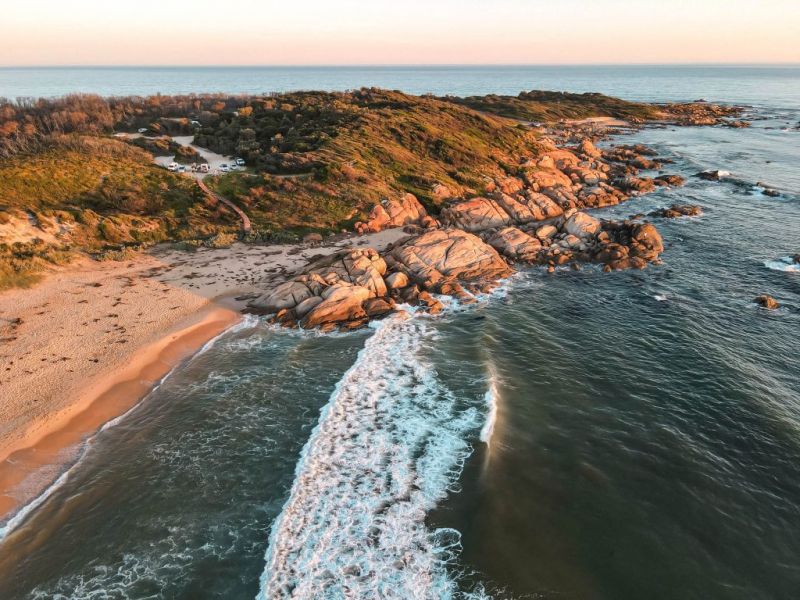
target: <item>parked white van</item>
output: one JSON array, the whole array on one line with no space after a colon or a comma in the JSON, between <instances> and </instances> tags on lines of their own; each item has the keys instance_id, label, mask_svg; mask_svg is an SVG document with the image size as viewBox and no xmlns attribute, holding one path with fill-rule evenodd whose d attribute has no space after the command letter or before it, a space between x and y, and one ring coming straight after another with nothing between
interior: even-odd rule
<instances>
[{"instance_id":1,"label":"parked white van","mask_svg":"<svg viewBox=\"0 0 800 600\"><path fill-rule=\"evenodd\" d=\"M171 162L167 167L168 171L174 172L178 171L179 167L178 163L174 162Z\"/></svg>"}]
</instances>

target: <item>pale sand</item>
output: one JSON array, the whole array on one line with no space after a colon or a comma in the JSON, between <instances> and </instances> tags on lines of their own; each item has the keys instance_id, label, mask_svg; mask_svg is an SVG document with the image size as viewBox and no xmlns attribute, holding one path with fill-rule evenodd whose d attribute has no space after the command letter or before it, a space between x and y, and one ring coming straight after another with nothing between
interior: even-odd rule
<instances>
[{"instance_id":1,"label":"pale sand","mask_svg":"<svg viewBox=\"0 0 800 600\"><path fill-rule=\"evenodd\" d=\"M346 239L316 247L301 246L248 246L236 243L231 249L203 249L193 252L159 249L130 261L97 263L86 259L54 272L32 289L0 292L0 521L37 494L74 458L74 449L104 423L130 409L170 369L236 321L245 301L290 275L314 257L350 246L370 246L380 250L404 236L401 230L390 230L376 234Z\"/></svg>"}]
</instances>

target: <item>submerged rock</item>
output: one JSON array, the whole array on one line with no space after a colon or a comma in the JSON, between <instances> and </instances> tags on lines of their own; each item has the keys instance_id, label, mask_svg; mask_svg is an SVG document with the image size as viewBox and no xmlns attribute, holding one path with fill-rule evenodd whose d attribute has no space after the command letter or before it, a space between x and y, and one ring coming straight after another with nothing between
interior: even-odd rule
<instances>
[{"instance_id":1,"label":"submerged rock","mask_svg":"<svg viewBox=\"0 0 800 600\"><path fill-rule=\"evenodd\" d=\"M679 187L685 185L685 179L679 175L675 174L668 174L655 177L653 181L657 185L662 186L666 186Z\"/></svg>"},{"instance_id":2,"label":"submerged rock","mask_svg":"<svg viewBox=\"0 0 800 600\"><path fill-rule=\"evenodd\" d=\"M730 172L723 170L711 170L707 171L703 171L695 174L694 176L705 180L712 181L720 181L725 178L730 176L732 174Z\"/></svg>"},{"instance_id":3,"label":"submerged rock","mask_svg":"<svg viewBox=\"0 0 800 600\"><path fill-rule=\"evenodd\" d=\"M679 204L674 204L668 208L664 208L651 212L648 216L664 218L675 218L685 216L698 216L703 214L700 206L687 204L683 205Z\"/></svg>"},{"instance_id":4,"label":"submerged rock","mask_svg":"<svg viewBox=\"0 0 800 600\"><path fill-rule=\"evenodd\" d=\"M773 310L779 308L779 303L772 297L768 295L764 294L756 297L754 301L762 307L769 310Z\"/></svg>"}]
</instances>

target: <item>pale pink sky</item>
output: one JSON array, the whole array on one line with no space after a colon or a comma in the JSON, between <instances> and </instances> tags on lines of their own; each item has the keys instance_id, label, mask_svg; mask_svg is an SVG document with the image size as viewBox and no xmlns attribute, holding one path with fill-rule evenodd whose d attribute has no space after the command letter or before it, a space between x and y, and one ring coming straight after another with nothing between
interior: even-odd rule
<instances>
[{"instance_id":1,"label":"pale pink sky","mask_svg":"<svg viewBox=\"0 0 800 600\"><path fill-rule=\"evenodd\" d=\"M0 65L160 65L429 64L550 64L577 63L800 62L800 0L391 0L305 0L296 2L267 0L144 0L116 2L109 0L22 0L2 9L0 24Z\"/></svg>"}]
</instances>

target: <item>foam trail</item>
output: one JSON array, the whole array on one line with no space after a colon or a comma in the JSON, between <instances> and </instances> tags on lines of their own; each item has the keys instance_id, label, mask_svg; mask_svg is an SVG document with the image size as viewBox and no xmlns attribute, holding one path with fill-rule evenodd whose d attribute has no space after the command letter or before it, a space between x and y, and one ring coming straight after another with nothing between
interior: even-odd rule
<instances>
[{"instance_id":1,"label":"foam trail","mask_svg":"<svg viewBox=\"0 0 800 600\"><path fill-rule=\"evenodd\" d=\"M113 418L102 425L98 431L81 444L77 457L67 469L50 485L35 498L22 507L9 519L4 523L0 524L0 543L14 530L35 510L66 482L71 474L79 465L99 434L113 427L122 421L135 410L169 378L178 368L189 363L215 345L223 336L253 327L258 324L258 318L252 315L246 315L244 319L228 328L207 342L187 360L176 365L163 376L142 399L124 413Z\"/></svg>"},{"instance_id":2,"label":"foam trail","mask_svg":"<svg viewBox=\"0 0 800 600\"><path fill-rule=\"evenodd\" d=\"M793 257L788 256L772 261L765 261L764 264L768 269L788 272L796 272L800 273L800 263L795 263Z\"/></svg>"},{"instance_id":3,"label":"foam trail","mask_svg":"<svg viewBox=\"0 0 800 600\"><path fill-rule=\"evenodd\" d=\"M486 421L480 433L480 440L488 445L490 445L492 435L496 424L499 398L499 392L497 386L497 378L494 367L490 366L489 387L485 395L485 400L488 407L488 411Z\"/></svg>"},{"instance_id":4,"label":"foam trail","mask_svg":"<svg viewBox=\"0 0 800 600\"><path fill-rule=\"evenodd\" d=\"M448 575L447 566L460 550L460 533L447 529L432 531L425 526L426 513L445 497L471 450L467 438L479 428L481 413L476 406L461 407L456 398L438 382L434 369L419 356L419 350L431 334L429 320L396 315L375 325L376 332L369 338L355 363L338 383L302 453L290 495L271 531L258 599L297 598L310 599L331 598L451 598L459 594L454 580Z\"/></svg>"}]
</instances>

